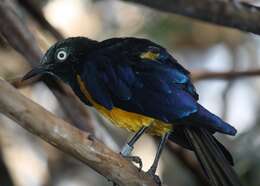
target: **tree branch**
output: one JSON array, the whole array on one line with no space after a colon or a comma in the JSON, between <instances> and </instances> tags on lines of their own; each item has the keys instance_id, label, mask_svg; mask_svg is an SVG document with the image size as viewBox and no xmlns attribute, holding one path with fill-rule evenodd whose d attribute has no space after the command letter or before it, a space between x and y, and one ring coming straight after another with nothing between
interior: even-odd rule
<instances>
[{"instance_id":1,"label":"tree branch","mask_svg":"<svg viewBox=\"0 0 260 186\"><path fill-rule=\"evenodd\" d=\"M143 185L155 186L156 184L151 177L147 176L143 171L139 172L137 168L118 154L113 152L95 138L89 133L85 133L63 121L22 95L16 91L17 90L5 81L1 79L0 82L0 112L1 112L17 122L20 126L43 139L63 151L68 153L86 164L108 179L120 185L134 186Z\"/></svg>"},{"instance_id":2,"label":"tree branch","mask_svg":"<svg viewBox=\"0 0 260 186\"><path fill-rule=\"evenodd\" d=\"M246 3L238 2L234 3L234 1L228 0L168 0L122 0L122 1L138 3L158 10L166 12L173 13L189 17L216 24L233 28L236 28L240 30L254 33L260 35L260 26L259 22L260 18L260 8L254 6Z\"/></svg>"},{"instance_id":3,"label":"tree branch","mask_svg":"<svg viewBox=\"0 0 260 186\"><path fill-rule=\"evenodd\" d=\"M25 24L18 16L15 9L17 9L16 4L12 3L12 0L10 1L6 0L2 0L1 2L0 0L0 26L1 24L0 32L13 48L19 52L22 55L33 65L37 65L39 59L41 55L41 52L37 44L35 39L32 35L29 30L25 25Z\"/></svg>"},{"instance_id":4,"label":"tree branch","mask_svg":"<svg viewBox=\"0 0 260 186\"><path fill-rule=\"evenodd\" d=\"M2 0L0 3L0 32L13 48L17 50L21 55L23 55L32 66L36 66L39 62L42 54L39 48L33 35L28 28L24 21L16 14L19 9L19 5L15 3L11 0ZM72 121L74 125L84 130L91 132L93 132L93 128L92 121L89 114L82 104L75 96L70 89L63 84L57 81L53 78L50 77L42 79L50 89L51 89L61 105L64 111L69 117Z\"/></svg>"},{"instance_id":5,"label":"tree branch","mask_svg":"<svg viewBox=\"0 0 260 186\"><path fill-rule=\"evenodd\" d=\"M31 16L38 24L40 27L49 32L58 40L62 40L63 39L63 35L46 20L41 9L38 5L34 0L18 0L18 3L22 5L20 6L23 6Z\"/></svg>"},{"instance_id":6,"label":"tree branch","mask_svg":"<svg viewBox=\"0 0 260 186\"><path fill-rule=\"evenodd\" d=\"M193 80L193 81L208 80L213 79L217 79L230 80L236 78L248 77L255 76L259 76L260 74L260 69L252 69L254 70L236 71L218 72L203 71L199 72L193 72L191 76Z\"/></svg>"}]
</instances>

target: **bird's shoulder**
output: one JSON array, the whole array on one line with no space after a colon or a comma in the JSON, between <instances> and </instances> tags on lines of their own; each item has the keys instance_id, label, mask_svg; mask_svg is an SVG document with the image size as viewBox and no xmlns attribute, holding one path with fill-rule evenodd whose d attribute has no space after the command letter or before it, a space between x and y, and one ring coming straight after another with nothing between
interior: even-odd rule
<instances>
[{"instance_id":1,"label":"bird's shoulder","mask_svg":"<svg viewBox=\"0 0 260 186\"><path fill-rule=\"evenodd\" d=\"M117 73L121 78L125 79L126 73L130 78L131 82L137 79L142 79L142 77L144 82L149 76L151 81L159 78L164 80L168 82L170 81L177 84L188 92L196 99L198 99L198 95L191 81L190 72L183 67L165 48L147 39L130 37L123 38L113 38L105 40L99 43L99 49L94 53L90 56L89 61L92 61L93 65L97 66L99 69L109 71L111 74L111 69L113 68L122 73ZM163 87L158 87L159 89Z\"/></svg>"},{"instance_id":2,"label":"bird's shoulder","mask_svg":"<svg viewBox=\"0 0 260 186\"><path fill-rule=\"evenodd\" d=\"M107 39L103 41L99 42L98 52L103 52L107 54L107 52L117 52L117 54L133 55L137 55L144 50L145 50L150 46L152 46L163 49L162 48L162 47L155 43L147 39L142 38L128 37L123 37L119 38L113 38Z\"/></svg>"},{"instance_id":3,"label":"bird's shoulder","mask_svg":"<svg viewBox=\"0 0 260 186\"><path fill-rule=\"evenodd\" d=\"M98 47L92 53L88 55L88 60L99 58L110 58L112 63L130 63L130 65L139 65L141 66L139 62L143 61L144 62L151 61L156 62L162 64L161 67L164 66L165 68L169 67L170 68L174 68L186 75L189 76L190 72L181 65L178 62L166 49L158 44L147 39L142 38L128 37L120 38L112 38L99 42ZM150 66L152 67L153 62Z\"/></svg>"}]
</instances>

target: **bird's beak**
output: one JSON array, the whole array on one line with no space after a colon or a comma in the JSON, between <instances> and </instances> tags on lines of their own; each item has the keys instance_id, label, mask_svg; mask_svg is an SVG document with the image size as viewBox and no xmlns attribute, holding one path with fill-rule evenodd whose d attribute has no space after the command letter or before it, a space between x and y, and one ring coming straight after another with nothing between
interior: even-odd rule
<instances>
[{"instance_id":1,"label":"bird's beak","mask_svg":"<svg viewBox=\"0 0 260 186\"><path fill-rule=\"evenodd\" d=\"M39 65L39 66L34 68L25 75L22 79L22 81L29 79L35 76L44 74L50 72L47 70L49 70L47 66L45 65Z\"/></svg>"}]
</instances>

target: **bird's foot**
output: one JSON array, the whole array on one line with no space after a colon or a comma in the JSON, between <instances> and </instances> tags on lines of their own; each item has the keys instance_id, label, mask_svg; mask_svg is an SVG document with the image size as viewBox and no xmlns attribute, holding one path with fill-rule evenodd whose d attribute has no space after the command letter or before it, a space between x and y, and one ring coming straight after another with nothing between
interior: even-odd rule
<instances>
[{"instance_id":1,"label":"bird's foot","mask_svg":"<svg viewBox=\"0 0 260 186\"><path fill-rule=\"evenodd\" d=\"M118 184L112 180L108 178L107 179L108 182L112 182L113 186L119 186L119 184Z\"/></svg>"},{"instance_id":2,"label":"bird's foot","mask_svg":"<svg viewBox=\"0 0 260 186\"><path fill-rule=\"evenodd\" d=\"M160 183L162 183L159 176L155 174L155 170L151 167L146 173L148 176L152 177L155 182L158 186L159 186L163 185Z\"/></svg>"},{"instance_id":3,"label":"bird's foot","mask_svg":"<svg viewBox=\"0 0 260 186\"><path fill-rule=\"evenodd\" d=\"M122 149L120 153L124 158L139 165L138 168L139 172L140 171L142 170L142 166L143 166L141 158L137 156L130 156L131 151L132 153L133 147L134 146L132 146L127 143Z\"/></svg>"},{"instance_id":4,"label":"bird's foot","mask_svg":"<svg viewBox=\"0 0 260 186\"><path fill-rule=\"evenodd\" d=\"M138 170L141 171L143 166L143 164L141 158L137 156L125 156L121 154L124 158L128 160L137 164L138 164Z\"/></svg>"}]
</instances>

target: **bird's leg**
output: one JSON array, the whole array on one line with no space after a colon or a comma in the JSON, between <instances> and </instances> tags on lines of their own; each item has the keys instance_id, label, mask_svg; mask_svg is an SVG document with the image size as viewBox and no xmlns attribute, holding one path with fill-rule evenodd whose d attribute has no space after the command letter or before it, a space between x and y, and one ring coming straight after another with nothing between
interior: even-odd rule
<instances>
[{"instance_id":1,"label":"bird's leg","mask_svg":"<svg viewBox=\"0 0 260 186\"><path fill-rule=\"evenodd\" d=\"M121 155L125 158L129 160L138 164L139 164L139 171L141 171L142 167L142 162L141 158L140 158L137 156L130 156L131 153L134 148L135 147L133 147L135 143L149 127L149 126L147 127L143 127L131 137L129 141L125 144L120 152ZM113 186L119 186L118 184L114 183L113 182Z\"/></svg>"},{"instance_id":2,"label":"bird's leg","mask_svg":"<svg viewBox=\"0 0 260 186\"><path fill-rule=\"evenodd\" d=\"M133 148L133 147L135 143L143 134L149 127L144 127L146 126L142 127L143 128L139 129L139 131L135 133L133 137L131 137L131 139L125 144L120 153L124 156L127 156L132 152Z\"/></svg>"},{"instance_id":3,"label":"bird's leg","mask_svg":"<svg viewBox=\"0 0 260 186\"><path fill-rule=\"evenodd\" d=\"M149 127L143 126L145 127L143 127L136 133L135 134L124 146L121 151L120 154L126 158L138 164L139 164L139 168L141 171L142 167L142 160L137 156L130 156L130 154L134 148L135 147L133 147L135 143Z\"/></svg>"},{"instance_id":4,"label":"bird's leg","mask_svg":"<svg viewBox=\"0 0 260 186\"><path fill-rule=\"evenodd\" d=\"M147 170L147 174L153 177L158 184L158 185L162 185L161 184L160 178L156 175L155 175L159 160L162 153L162 151L167 141L170 134L169 132L165 134L161 140L158 146L158 147L155 158L152 165L148 171Z\"/></svg>"}]
</instances>

